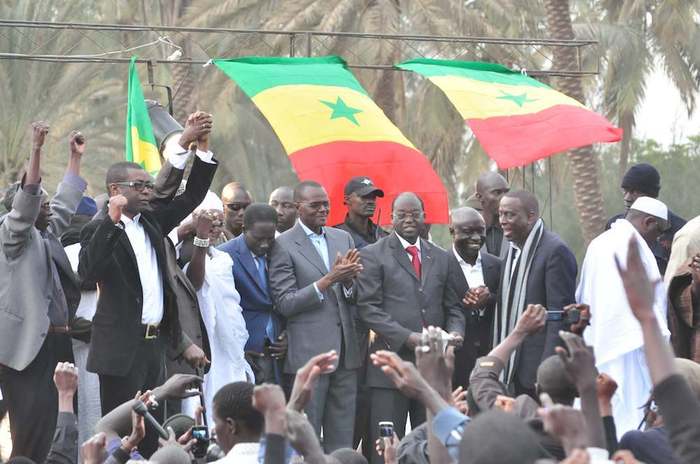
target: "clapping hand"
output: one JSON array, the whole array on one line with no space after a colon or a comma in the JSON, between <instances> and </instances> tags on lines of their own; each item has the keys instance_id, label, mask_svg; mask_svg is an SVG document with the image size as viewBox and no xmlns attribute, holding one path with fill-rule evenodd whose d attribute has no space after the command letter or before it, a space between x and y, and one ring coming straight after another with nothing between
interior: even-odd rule
<instances>
[{"instance_id":1,"label":"clapping hand","mask_svg":"<svg viewBox=\"0 0 700 464\"><path fill-rule=\"evenodd\" d=\"M484 286L478 286L480 287L471 288L467 291L462 301L463 305L468 309L472 310L481 309L485 307L487 302L491 295L488 287Z\"/></svg>"}]
</instances>

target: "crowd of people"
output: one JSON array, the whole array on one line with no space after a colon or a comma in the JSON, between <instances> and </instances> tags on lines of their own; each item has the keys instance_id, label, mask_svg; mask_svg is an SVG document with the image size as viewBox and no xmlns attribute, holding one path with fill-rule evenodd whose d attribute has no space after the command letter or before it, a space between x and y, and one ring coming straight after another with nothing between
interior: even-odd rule
<instances>
[{"instance_id":1,"label":"crowd of people","mask_svg":"<svg viewBox=\"0 0 700 464\"><path fill-rule=\"evenodd\" d=\"M210 188L218 163L209 146L213 117L199 110L160 143L163 166L155 179L137 163L119 162L108 167L103 194L90 199L79 170L90 143L80 131L70 133L68 168L52 199L41 186L43 147L49 128L43 121L32 124L32 149L22 178L5 190L0 225L0 417L9 414L13 463L125 463L131 459L167 463L207 462L285 464L290 462L419 464L642 463L700 463L700 296L700 218L685 222L657 199L662 183L654 166L632 165L622 180L624 208L590 244L580 270L571 248L542 221L537 198L531 192L512 190L503 175L490 171L479 176L473 195L450 213L451 246L445 249L432 242L421 196L407 191L393 197L390 228L372 222L382 187L365 176L349 178L344 188L345 221L327 225L330 203L326 188L312 180L274 189L267 202L255 202L243 184L233 181L217 196Z\"/></svg>"}]
</instances>

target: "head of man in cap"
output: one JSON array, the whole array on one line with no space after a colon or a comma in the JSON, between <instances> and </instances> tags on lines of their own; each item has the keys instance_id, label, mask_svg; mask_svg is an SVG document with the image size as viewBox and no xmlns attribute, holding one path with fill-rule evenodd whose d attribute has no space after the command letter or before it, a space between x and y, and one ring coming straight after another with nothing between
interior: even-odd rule
<instances>
[{"instance_id":1,"label":"head of man in cap","mask_svg":"<svg viewBox=\"0 0 700 464\"><path fill-rule=\"evenodd\" d=\"M353 238L355 246L359 249L375 241L386 234L373 223L371 218L375 215L377 204L377 198L384 198L384 191L377 187L369 177L363 176L358 176L350 179L344 189L344 204L347 208L347 214L344 222L334 227L342 229L350 233Z\"/></svg>"},{"instance_id":2,"label":"head of man in cap","mask_svg":"<svg viewBox=\"0 0 700 464\"><path fill-rule=\"evenodd\" d=\"M648 244L653 244L668 227L668 210L665 204L660 201L650 197L642 196L636 199L630 206L625 218L631 223Z\"/></svg>"},{"instance_id":3,"label":"head of man in cap","mask_svg":"<svg viewBox=\"0 0 700 464\"><path fill-rule=\"evenodd\" d=\"M652 165L645 163L640 163L630 167L623 177L621 184L625 209L629 210L633 203L640 197L646 197L657 198L661 187L660 182L660 174Z\"/></svg>"}]
</instances>

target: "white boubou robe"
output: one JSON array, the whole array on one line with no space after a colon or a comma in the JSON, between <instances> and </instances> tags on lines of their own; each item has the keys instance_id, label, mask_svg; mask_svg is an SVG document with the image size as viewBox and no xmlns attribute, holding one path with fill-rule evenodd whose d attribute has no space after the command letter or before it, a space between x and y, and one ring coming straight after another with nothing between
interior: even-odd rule
<instances>
[{"instance_id":1,"label":"white boubou robe","mask_svg":"<svg viewBox=\"0 0 700 464\"><path fill-rule=\"evenodd\" d=\"M240 304L240 296L236 290L232 270L233 262L228 254L211 247L206 258L205 280L202 287L197 293L202 318L208 334L211 353L211 365L209 371L204 377L203 391L208 426L213 429L214 424L212 416L212 401L215 394L221 387L231 382L244 381L254 381L254 375L244 356L244 347L248 339L248 335ZM183 401L183 412L194 418L194 411L200 401L197 396Z\"/></svg>"},{"instance_id":2,"label":"white boubou robe","mask_svg":"<svg viewBox=\"0 0 700 464\"><path fill-rule=\"evenodd\" d=\"M659 281L655 291L654 310L663 335L669 337L666 319L666 292L652 251L630 222L620 218L606 231L591 242L587 250L581 271L580 282L576 292L576 301L591 306L591 325L584 331L584 338L587 344L593 347L599 372L608 374L618 383L618 389L612 401L613 413L619 438L626 432L637 428L643 417L642 407L649 398L652 387L643 350L643 338L640 324L631 312L621 278L617 270L614 255L625 267L629 240L633 234L638 240L641 258L650 279Z\"/></svg>"}]
</instances>

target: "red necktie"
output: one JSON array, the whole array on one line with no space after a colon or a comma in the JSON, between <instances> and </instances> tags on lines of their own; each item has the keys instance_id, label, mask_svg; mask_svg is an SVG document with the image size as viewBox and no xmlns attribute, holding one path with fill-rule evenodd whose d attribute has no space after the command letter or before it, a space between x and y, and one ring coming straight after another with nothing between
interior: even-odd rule
<instances>
[{"instance_id":1,"label":"red necktie","mask_svg":"<svg viewBox=\"0 0 700 464\"><path fill-rule=\"evenodd\" d=\"M411 255L411 261L416 275L420 280L421 276L421 264L419 256L419 251L417 247L413 245L406 247L407 253Z\"/></svg>"}]
</instances>

